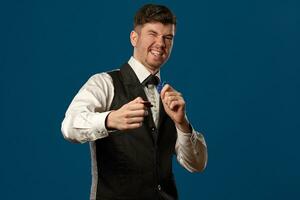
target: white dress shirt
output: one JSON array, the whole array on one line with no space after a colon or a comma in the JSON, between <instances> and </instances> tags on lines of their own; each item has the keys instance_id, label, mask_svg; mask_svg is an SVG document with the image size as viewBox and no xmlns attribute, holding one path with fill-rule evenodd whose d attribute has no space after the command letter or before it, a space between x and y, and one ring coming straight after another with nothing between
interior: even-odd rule
<instances>
[{"instance_id":1,"label":"white dress shirt","mask_svg":"<svg viewBox=\"0 0 300 200\"><path fill-rule=\"evenodd\" d=\"M92 159L93 177L92 194L95 193L97 178L96 148L94 141L108 136L110 132L106 129L105 120L110 111L110 107L114 96L114 88L112 79L108 73L100 73L92 76L82 87L72 101L68 108L63 121L61 129L64 137L70 141L79 143L90 142ZM199 171L199 166L205 166L207 161L207 155L206 144L203 135L193 130L192 133L184 133L177 128L177 139L175 147L178 162L190 172ZM153 104L152 111L154 121L156 125L158 124L159 110L159 100L160 96L155 87L145 87L144 90L149 100ZM137 76L140 82L143 82L151 73L139 62L135 58L131 57L128 63L132 68ZM155 74L160 78L160 73Z\"/></svg>"}]
</instances>

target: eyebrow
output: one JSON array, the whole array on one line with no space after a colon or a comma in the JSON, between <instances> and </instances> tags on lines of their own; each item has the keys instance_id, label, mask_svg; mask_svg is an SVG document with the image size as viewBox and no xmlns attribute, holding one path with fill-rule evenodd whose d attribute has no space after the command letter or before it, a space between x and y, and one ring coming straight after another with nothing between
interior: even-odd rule
<instances>
[{"instance_id":1,"label":"eyebrow","mask_svg":"<svg viewBox=\"0 0 300 200\"><path fill-rule=\"evenodd\" d=\"M152 33L159 34L155 31L153 30L148 30L148 33Z\"/></svg>"}]
</instances>

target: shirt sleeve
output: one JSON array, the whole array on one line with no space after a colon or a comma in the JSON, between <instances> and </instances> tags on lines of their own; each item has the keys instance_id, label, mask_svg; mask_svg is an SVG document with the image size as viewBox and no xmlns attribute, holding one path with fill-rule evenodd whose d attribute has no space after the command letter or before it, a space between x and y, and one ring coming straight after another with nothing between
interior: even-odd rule
<instances>
[{"instance_id":1,"label":"shirt sleeve","mask_svg":"<svg viewBox=\"0 0 300 200\"><path fill-rule=\"evenodd\" d=\"M109 109L114 95L114 89L113 85L112 80L109 74L105 73L101 73L93 76L85 83L74 98L68 108L64 119L62 123L61 130L65 138L71 142L82 143L90 141L94 141L100 138L108 137L108 132L106 128L105 123L106 118L109 113Z\"/></svg>"},{"instance_id":2,"label":"shirt sleeve","mask_svg":"<svg viewBox=\"0 0 300 200\"><path fill-rule=\"evenodd\" d=\"M197 172L202 171L205 169L207 162L207 148L205 140L202 134L192 129L192 133L185 133L180 130L177 127L177 139L175 147L175 150L177 155L177 159L180 164L181 165L189 171L192 172Z\"/></svg>"}]
</instances>

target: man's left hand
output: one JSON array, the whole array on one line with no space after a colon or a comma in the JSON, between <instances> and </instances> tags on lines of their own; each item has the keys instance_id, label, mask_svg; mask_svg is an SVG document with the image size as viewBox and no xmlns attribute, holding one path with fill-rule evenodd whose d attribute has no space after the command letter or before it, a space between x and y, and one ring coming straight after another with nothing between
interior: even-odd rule
<instances>
[{"instance_id":1,"label":"man's left hand","mask_svg":"<svg viewBox=\"0 0 300 200\"><path fill-rule=\"evenodd\" d=\"M191 131L188 120L186 119L185 108L185 102L183 98L181 93L172 88L169 84L166 84L161 91L160 95L162 100L165 111L174 122L177 128L181 130L183 132L191 132Z\"/></svg>"}]
</instances>

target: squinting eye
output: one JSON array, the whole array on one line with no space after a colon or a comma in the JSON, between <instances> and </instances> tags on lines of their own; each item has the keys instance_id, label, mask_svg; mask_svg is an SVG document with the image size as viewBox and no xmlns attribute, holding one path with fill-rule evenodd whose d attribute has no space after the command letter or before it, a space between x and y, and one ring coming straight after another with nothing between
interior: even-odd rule
<instances>
[{"instance_id":1,"label":"squinting eye","mask_svg":"<svg viewBox=\"0 0 300 200\"><path fill-rule=\"evenodd\" d=\"M174 37L168 36L164 38L168 40L173 40L173 38Z\"/></svg>"}]
</instances>

